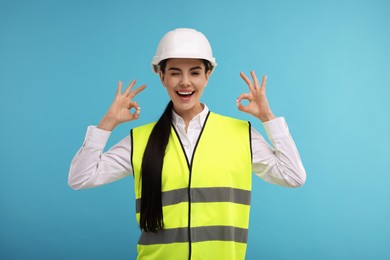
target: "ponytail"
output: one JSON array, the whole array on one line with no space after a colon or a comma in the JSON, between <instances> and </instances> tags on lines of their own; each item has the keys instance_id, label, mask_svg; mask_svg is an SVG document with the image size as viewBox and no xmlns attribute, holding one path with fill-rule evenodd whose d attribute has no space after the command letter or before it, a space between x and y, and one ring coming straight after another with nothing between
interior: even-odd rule
<instances>
[{"instance_id":1,"label":"ponytail","mask_svg":"<svg viewBox=\"0 0 390 260\"><path fill-rule=\"evenodd\" d=\"M165 152L171 131L173 102L170 101L162 115L154 127L149 137L144 153L141 166L142 178L141 208L140 215L140 227L143 231L150 232L156 232L163 229L163 220L162 199L161 182L162 170Z\"/></svg>"}]
</instances>

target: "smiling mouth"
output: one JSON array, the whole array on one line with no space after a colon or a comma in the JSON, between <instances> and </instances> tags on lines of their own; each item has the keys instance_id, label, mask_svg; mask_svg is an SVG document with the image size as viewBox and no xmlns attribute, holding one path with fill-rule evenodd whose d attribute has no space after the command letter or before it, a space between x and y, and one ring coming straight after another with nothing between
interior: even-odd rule
<instances>
[{"instance_id":1,"label":"smiling mouth","mask_svg":"<svg viewBox=\"0 0 390 260\"><path fill-rule=\"evenodd\" d=\"M188 97L192 95L193 95L194 91L178 91L176 92L179 96L184 97Z\"/></svg>"}]
</instances>

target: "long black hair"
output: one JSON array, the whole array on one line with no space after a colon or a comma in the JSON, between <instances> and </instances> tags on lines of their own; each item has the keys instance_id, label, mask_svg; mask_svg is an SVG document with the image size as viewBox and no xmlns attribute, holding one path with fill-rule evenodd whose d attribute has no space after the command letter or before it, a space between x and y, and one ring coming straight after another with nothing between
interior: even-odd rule
<instances>
[{"instance_id":1,"label":"long black hair","mask_svg":"<svg viewBox=\"0 0 390 260\"><path fill-rule=\"evenodd\" d=\"M163 165L165 152L171 132L173 102L170 101L163 113L153 128L148 140L144 153L141 166L142 182L140 218L140 228L146 232L156 232L163 229L164 225L163 218L162 199L161 182ZM159 65L161 71L164 75L167 62L167 60L162 60ZM204 59L205 71L212 70L212 66L210 62Z\"/></svg>"},{"instance_id":2,"label":"long black hair","mask_svg":"<svg viewBox=\"0 0 390 260\"><path fill-rule=\"evenodd\" d=\"M141 209L140 214L140 228L145 231L157 232L163 228L162 198L161 185L161 176L165 151L171 131L172 113L173 104L170 100L164 112L154 127L149 137L144 153L141 167L142 177Z\"/></svg>"}]
</instances>

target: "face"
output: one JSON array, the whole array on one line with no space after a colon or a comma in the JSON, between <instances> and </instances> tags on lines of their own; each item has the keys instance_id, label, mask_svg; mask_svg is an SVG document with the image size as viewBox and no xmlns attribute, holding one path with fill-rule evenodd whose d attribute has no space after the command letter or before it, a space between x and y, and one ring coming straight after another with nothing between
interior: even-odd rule
<instances>
[{"instance_id":1,"label":"face","mask_svg":"<svg viewBox=\"0 0 390 260\"><path fill-rule=\"evenodd\" d=\"M173 102L175 112L184 118L192 118L203 110L200 100L204 89L206 87L210 73L205 71L205 66L202 60L196 59L172 58L167 61L165 73L160 72L160 77L163 85L165 86L170 97Z\"/></svg>"}]
</instances>

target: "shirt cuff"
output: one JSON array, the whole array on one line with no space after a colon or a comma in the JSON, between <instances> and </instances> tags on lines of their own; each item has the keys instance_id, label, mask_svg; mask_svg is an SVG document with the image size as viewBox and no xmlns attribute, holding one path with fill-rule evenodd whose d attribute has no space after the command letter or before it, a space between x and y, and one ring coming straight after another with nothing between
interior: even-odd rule
<instances>
[{"instance_id":1,"label":"shirt cuff","mask_svg":"<svg viewBox=\"0 0 390 260\"><path fill-rule=\"evenodd\" d=\"M274 119L267 121L263 123L263 126L270 140L275 140L281 138L290 136L288 127L284 117L279 117Z\"/></svg>"},{"instance_id":2,"label":"shirt cuff","mask_svg":"<svg viewBox=\"0 0 390 260\"><path fill-rule=\"evenodd\" d=\"M111 131L104 130L96 127L97 126L89 126L85 137L84 146L85 146L98 149L104 149L105 146L111 134Z\"/></svg>"}]
</instances>

